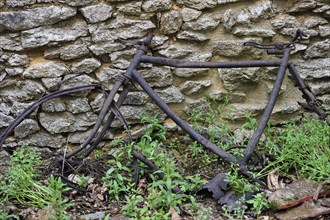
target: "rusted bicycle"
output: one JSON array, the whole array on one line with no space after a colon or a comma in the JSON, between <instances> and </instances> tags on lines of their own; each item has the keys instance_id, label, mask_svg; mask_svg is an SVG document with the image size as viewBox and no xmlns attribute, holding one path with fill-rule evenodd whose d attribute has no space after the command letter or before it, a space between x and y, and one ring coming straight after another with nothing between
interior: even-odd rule
<instances>
[{"instance_id":1,"label":"rusted bicycle","mask_svg":"<svg viewBox=\"0 0 330 220\"><path fill-rule=\"evenodd\" d=\"M127 128L127 124L120 111L120 106L122 106L134 82L138 83L141 87L160 108L163 112L194 139L202 145L225 161L230 163L237 164L241 173L251 178L253 178L249 172L250 167L248 163L250 158L256 147L274 108L286 70L288 69L298 87L301 91L310 108L318 114L320 118L326 118L326 113L321 109L320 104L312 92L310 87L304 82L294 64L289 61L290 53L293 50L296 43L306 36L301 30L297 30L296 35L291 41L285 42L265 44L261 44L253 42L247 42L243 45L267 50L268 54L282 55L282 57L270 60L250 60L226 62L195 62L147 55L149 51L149 46L153 37L150 33L144 41L130 41L122 40L123 43L137 44L138 48L136 53L125 73L119 76L116 80L113 87L105 100L96 122L89 137L77 148L60 160L68 160L74 156L88 157L99 144L110 127L116 116ZM155 65L183 68L240 68L263 67L277 67L278 71L274 85L269 99L263 114L253 135L248 144L244 149L244 157L237 158L225 150L221 149L215 144L211 142L196 131L175 113L157 94L139 73L138 68L142 63L147 63ZM6 129L0 137L0 147L4 144L5 139L13 132L14 128L24 120L31 113L42 104L56 97L89 90L101 89L103 87L98 84L91 84L57 91L44 96L21 113ZM154 164L137 151L133 150L132 153L135 159L141 161L153 170L159 169ZM119 97L115 102L115 96L119 93ZM162 173L158 173L160 178L164 177Z\"/></svg>"}]
</instances>

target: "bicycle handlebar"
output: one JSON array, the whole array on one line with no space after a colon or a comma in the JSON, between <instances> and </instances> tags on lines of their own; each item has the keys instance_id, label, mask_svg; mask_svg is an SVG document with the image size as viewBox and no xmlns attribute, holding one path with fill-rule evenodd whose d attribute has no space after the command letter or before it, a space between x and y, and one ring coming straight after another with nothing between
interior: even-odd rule
<instances>
[{"instance_id":1,"label":"bicycle handlebar","mask_svg":"<svg viewBox=\"0 0 330 220\"><path fill-rule=\"evenodd\" d=\"M261 49L267 49L268 54L277 54L281 53L280 51L286 48L294 48L294 45L299 42L301 42L299 41L305 37L309 37L308 36L306 33L299 29L297 29L296 34L292 40L288 42L281 42L265 44L262 44L251 41L244 42L243 45L246 46L252 46Z\"/></svg>"}]
</instances>

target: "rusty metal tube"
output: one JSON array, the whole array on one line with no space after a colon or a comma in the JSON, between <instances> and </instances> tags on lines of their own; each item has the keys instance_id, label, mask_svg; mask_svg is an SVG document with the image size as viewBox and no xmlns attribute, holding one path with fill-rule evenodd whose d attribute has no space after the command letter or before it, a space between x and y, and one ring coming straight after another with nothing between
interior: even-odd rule
<instances>
[{"instance_id":1,"label":"rusty metal tube","mask_svg":"<svg viewBox=\"0 0 330 220\"><path fill-rule=\"evenodd\" d=\"M196 140L205 147L226 161L232 163L237 163L237 161L235 157L225 151L221 149L216 145L211 142L202 136L198 133L184 121L169 108L168 106L158 95L143 78L136 70L134 71L133 72L133 77L144 90L155 102L166 114L168 116L178 125L189 134Z\"/></svg>"},{"instance_id":2,"label":"rusty metal tube","mask_svg":"<svg viewBox=\"0 0 330 220\"><path fill-rule=\"evenodd\" d=\"M298 72L293 64L289 64L288 66L290 74L292 75L294 79L297 84L298 88L300 89L303 94L303 98L305 99L307 103L312 109L314 111L318 114L320 119L323 119L327 117L327 116L326 112L322 110L318 104L319 104L319 102L314 95L311 90L305 82L300 76Z\"/></svg>"},{"instance_id":3,"label":"rusty metal tube","mask_svg":"<svg viewBox=\"0 0 330 220\"><path fill-rule=\"evenodd\" d=\"M155 57L144 55L141 58L141 62L144 63L150 63L158 65L175 67L182 68L232 68L253 67L273 67L280 66L280 65L282 61L281 59L271 60L253 60L239 61L217 62L202 62L186 61L182 60L174 59L159 57Z\"/></svg>"},{"instance_id":4,"label":"rusty metal tube","mask_svg":"<svg viewBox=\"0 0 330 220\"><path fill-rule=\"evenodd\" d=\"M9 125L3 133L0 138L0 147L2 146L5 140L12 132L17 125L18 125L30 114L39 106L44 103L54 98L61 96L70 94L94 89L100 86L101 85L96 84L92 84L92 85L81 86L62 90L52 93L41 98L26 109Z\"/></svg>"},{"instance_id":5,"label":"rusty metal tube","mask_svg":"<svg viewBox=\"0 0 330 220\"><path fill-rule=\"evenodd\" d=\"M242 165L246 165L248 161L255 148L258 143L261 136L268 122L277 99L284 77L288 65L288 61L291 49L287 48L289 49L284 49L283 54L282 62L279 68L278 72L272 91L271 95L267 104L264 110L264 112L254 133L248 144L248 145L244 152L244 156L241 161Z\"/></svg>"}]
</instances>

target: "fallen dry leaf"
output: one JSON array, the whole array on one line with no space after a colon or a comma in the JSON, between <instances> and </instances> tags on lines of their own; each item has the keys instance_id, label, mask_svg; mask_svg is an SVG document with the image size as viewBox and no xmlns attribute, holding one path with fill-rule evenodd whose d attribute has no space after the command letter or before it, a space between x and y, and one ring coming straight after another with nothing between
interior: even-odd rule
<instances>
[{"instance_id":1,"label":"fallen dry leaf","mask_svg":"<svg viewBox=\"0 0 330 220\"><path fill-rule=\"evenodd\" d=\"M274 191L281 188L284 188L286 184L283 182L284 181L279 179L279 173L277 171L273 171L269 172L269 173L267 177L267 186L269 190Z\"/></svg>"}]
</instances>

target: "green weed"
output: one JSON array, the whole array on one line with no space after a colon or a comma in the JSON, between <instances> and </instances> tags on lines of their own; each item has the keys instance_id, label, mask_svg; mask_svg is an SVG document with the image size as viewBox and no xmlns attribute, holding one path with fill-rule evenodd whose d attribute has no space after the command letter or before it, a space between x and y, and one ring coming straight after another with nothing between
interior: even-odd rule
<instances>
[{"instance_id":1,"label":"green weed","mask_svg":"<svg viewBox=\"0 0 330 220\"><path fill-rule=\"evenodd\" d=\"M197 175L183 177L178 170L178 166L175 159L169 156L165 148L164 143L166 140L166 131L165 126L158 121L156 117L143 117L142 122L148 125L148 128L138 142L134 144L135 149L143 154L147 158L155 163L160 169L148 177L148 187L144 195L134 189L134 185L131 177L132 169L128 163L129 154L131 147L130 145L123 146L121 142L119 142L122 151L113 155L113 159L109 161L113 166L108 171L103 179L106 183L109 190L109 194L118 201L124 197L125 203L121 211L128 217L135 219L170 219L173 212L180 213L180 206L189 202L193 206L198 206L194 197L190 195L173 193L172 189L179 186L182 191L193 191L200 187L205 182ZM140 168L140 175L145 175L144 170L149 169L143 164L139 164ZM156 174L161 172L165 174L164 179L157 179Z\"/></svg>"},{"instance_id":2,"label":"green weed","mask_svg":"<svg viewBox=\"0 0 330 220\"><path fill-rule=\"evenodd\" d=\"M293 174L300 178L305 178L318 181L326 180L330 178L329 169L330 171L330 149L329 145L330 141L330 128L326 121L303 119L299 125L293 122L286 124L279 134L268 139L267 148L272 150L275 159L269 163L263 171L265 173L270 169L279 171L284 175Z\"/></svg>"},{"instance_id":3,"label":"green weed","mask_svg":"<svg viewBox=\"0 0 330 220\"><path fill-rule=\"evenodd\" d=\"M39 177L37 168L42 162L42 160L39 153L29 148L29 146L25 145L15 152L11 157L11 163L6 175L1 175L0 186L0 200L3 205L9 204L20 205L31 207L37 207L37 208L50 210L50 219L70 219L64 215L66 209L72 205L68 200L62 198L62 192L67 191L67 188L63 188L64 184L58 179L51 177L49 180L50 185L46 186L37 179Z\"/></svg>"}]
</instances>

